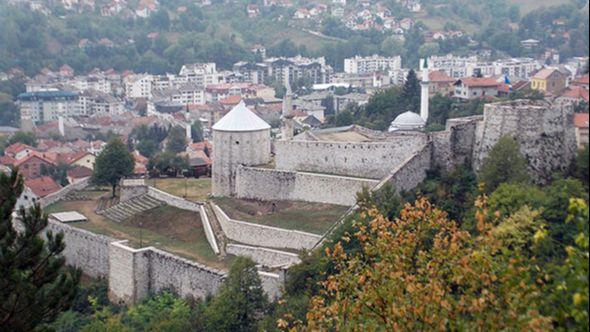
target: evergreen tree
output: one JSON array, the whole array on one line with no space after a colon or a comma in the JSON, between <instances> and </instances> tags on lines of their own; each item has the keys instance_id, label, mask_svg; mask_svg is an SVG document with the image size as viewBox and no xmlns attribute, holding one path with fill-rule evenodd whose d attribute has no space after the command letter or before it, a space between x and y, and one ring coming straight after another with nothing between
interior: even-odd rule
<instances>
[{"instance_id":1,"label":"evergreen tree","mask_svg":"<svg viewBox=\"0 0 590 332\"><path fill-rule=\"evenodd\" d=\"M177 153L185 151L187 143L185 131L179 127L174 127L170 129L167 138L167 150L172 152Z\"/></svg>"},{"instance_id":2,"label":"evergreen tree","mask_svg":"<svg viewBox=\"0 0 590 332\"><path fill-rule=\"evenodd\" d=\"M416 74L412 68L409 72L406 78L406 81L403 88L402 98L406 106L406 110L414 112L419 113L420 109L420 84Z\"/></svg>"},{"instance_id":3,"label":"evergreen tree","mask_svg":"<svg viewBox=\"0 0 590 332\"><path fill-rule=\"evenodd\" d=\"M133 172L135 162L133 156L128 151L124 143L119 139L117 138L110 141L100 155L96 159L95 169L92 178L92 182L95 184L104 185L109 184L112 188L112 194L114 198L116 187L120 179L131 175Z\"/></svg>"},{"instance_id":4,"label":"evergreen tree","mask_svg":"<svg viewBox=\"0 0 590 332\"><path fill-rule=\"evenodd\" d=\"M18 211L19 219L25 229L18 234L13 225L12 215L18 198L21 194L23 189L23 182L16 170L10 175L0 174L0 261L0 329L4 331L29 331L35 329L38 325L53 321L59 313L69 308L75 296L80 273L64 267L65 261L61 254L65 247L62 233L54 234L49 230L46 234L46 241L42 239L41 234L48 224L47 216L38 205L27 211L23 208Z\"/></svg>"},{"instance_id":5,"label":"evergreen tree","mask_svg":"<svg viewBox=\"0 0 590 332\"><path fill-rule=\"evenodd\" d=\"M230 269L227 280L222 285L218 295L205 310L205 320L206 330L211 331L255 331L257 328L257 322L264 312L267 302L255 264L251 259L243 257L238 257L233 263Z\"/></svg>"},{"instance_id":6,"label":"evergreen tree","mask_svg":"<svg viewBox=\"0 0 590 332\"><path fill-rule=\"evenodd\" d=\"M193 142L201 142L204 140L203 133L203 128L200 120L196 120L198 121L194 121L191 127L191 135Z\"/></svg>"},{"instance_id":7,"label":"evergreen tree","mask_svg":"<svg viewBox=\"0 0 590 332\"><path fill-rule=\"evenodd\" d=\"M527 162L520 152L519 143L513 137L507 136L502 136L490 151L488 155L484 160L479 175L479 182L483 183L485 192L489 193L493 191L502 183L526 183L530 181L530 176L527 169Z\"/></svg>"}]
</instances>

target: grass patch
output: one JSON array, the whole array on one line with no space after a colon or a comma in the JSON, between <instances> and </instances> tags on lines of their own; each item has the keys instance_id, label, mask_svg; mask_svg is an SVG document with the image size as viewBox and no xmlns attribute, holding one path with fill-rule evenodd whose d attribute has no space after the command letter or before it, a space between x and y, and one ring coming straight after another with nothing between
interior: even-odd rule
<instances>
[{"instance_id":1,"label":"grass patch","mask_svg":"<svg viewBox=\"0 0 590 332\"><path fill-rule=\"evenodd\" d=\"M336 205L316 203L285 201L281 201L273 202L224 198L215 198L215 203L219 205L230 218L270 226L302 231L317 234L322 234L348 210L348 207Z\"/></svg>"},{"instance_id":2,"label":"grass patch","mask_svg":"<svg viewBox=\"0 0 590 332\"><path fill-rule=\"evenodd\" d=\"M47 213L67 211L78 211L88 218L87 222L70 223L69 225L115 238L129 240L129 245L136 248L151 246L176 254L182 257L202 263L219 269L226 270L228 265L228 260L219 260L208 244L200 218L199 214L169 206L163 206L137 214L120 223L112 221L94 212L98 202L98 196L94 200L80 201L60 201L46 208Z\"/></svg>"},{"instance_id":3,"label":"grass patch","mask_svg":"<svg viewBox=\"0 0 590 332\"><path fill-rule=\"evenodd\" d=\"M154 178L146 180L146 184L176 196L184 197L186 193L186 199L196 201L203 201L207 199L211 191L211 178L170 178L156 179Z\"/></svg>"}]
</instances>

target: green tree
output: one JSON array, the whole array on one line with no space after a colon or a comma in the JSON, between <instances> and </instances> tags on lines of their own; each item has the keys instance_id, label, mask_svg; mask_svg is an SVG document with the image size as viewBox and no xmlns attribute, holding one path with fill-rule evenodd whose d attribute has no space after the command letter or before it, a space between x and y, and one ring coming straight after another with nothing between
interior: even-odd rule
<instances>
[{"instance_id":1,"label":"green tree","mask_svg":"<svg viewBox=\"0 0 590 332\"><path fill-rule=\"evenodd\" d=\"M0 91L0 125L7 126L12 126L17 127L20 122L20 112L18 107L13 101L11 96Z\"/></svg>"},{"instance_id":2,"label":"green tree","mask_svg":"<svg viewBox=\"0 0 590 332\"><path fill-rule=\"evenodd\" d=\"M527 161L522 155L520 151L518 142L513 138L509 136L502 136L492 148L487 156L483 161L478 180L483 184L485 192L489 193L493 191L502 183L527 183L531 180L527 168Z\"/></svg>"},{"instance_id":3,"label":"green tree","mask_svg":"<svg viewBox=\"0 0 590 332\"><path fill-rule=\"evenodd\" d=\"M147 139L139 141L139 142L136 147L140 154L148 158L150 158L154 156L158 151L158 144L153 140L152 140Z\"/></svg>"},{"instance_id":4,"label":"green tree","mask_svg":"<svg viewBox=\"0 0 590 332\"><path fill-rule=\"evenodd\" d=\"M23 181L18 172L13 171L11 175L0 174L0 213L1 217L0 226L0 326L7 331L29 331L34 329L39 325L53 321L59 313L67 309L75 296L80 272L65 268L65 260L61 254L65 248L63 233L55 234L48 229L45 239L41 235L48 223L47 217L38 204L27 211L22 207L18 213L20 221L25 229L19 233L14 229L12 215L17 200L23 189Z\"/></svg>"},{"instance_id":5,"label":"green tree","mask_svg":"<svg viewBox=\"0 0 590 332\"><path fill-rule=\"evenodd\" d=\"M589 152L589 144L585 144L582 150L578 150L578 154L576 160L576 177L581 180L584 184L587 191L589 187L589 178L590 174L589 161L590 157Z\"/></svg>"},{"instance_id":6,"label":"green tree","mask_svg":"<svg viewBox=\"0 0 590 332\"><path fill-rule=\"evenodd\" d=\"M10 145L16 143L21 143L29 145L35 147L37 144L37 138L34 132L25 132L19 131L9 138L8 143Z\"/></svg>"},{"instance_id":7,"label":"green tree","mask_svg":"<svg viewBox=\"0 0 590 332\"><path fill-rule=\"evenodd\" d=\"M156 155L149 160L148 167L151 170L157 170L161 174L167 174L176 176L185 169L189 167L188 159L178 155L173 152L169 151L165 151Z\"/></svg>"},{"instance_id":8,"label":"green tree","mask_svg":"<svg viewBox=\"0 0 590 332\"><path fill-rule=\"evenodd\" d=\"M267 302L255 264L251 259L243 257L238 257L232 264L227 279L220 288L219 293L205 310L205 325L207 331L253 331L257 330L257 323L266 309Z\"/></svg>"},{"instance_id":9,"label":"green tree","mask_svg":"<svg viewBox=\"0 0 590 332\"><path fill-rule=\"evenodd\" d=\"M202 124L200 120L197 120L192 123L191 128L191 133L192 141L195 142L201 142L204 140Z\"/></svg>"},{"instance_id":10,"label":"green tree","mask_svg":"<svg viewBox=\"0 0 590 332\"><path fill-rule=\"evenodd\" d=\"M92 178L92 182L99 185L110 185L112 188L112 196L115 197L116 193L116 188L120 180L125 177L130 176L133 172L134 166L135 164L133 156L128 151L124 143L120 139L116 138L108 143L96 159L95 167Z\"/></svg>"},{"instance_id":11,"label":"green tree","mask_svg":"<svg viewBox=\"0 0 590 332\"><path fill-rule=\"evenodd\" d=\"M418 113L420 109L420 84L416 74L412 68L409 72L406 78L403 88L403 92L402 96L406 106L406 110L409 111Z\"/></svg>"},{"instance_id":12,"label":"green tree","mask_svg":"<svg viewBox=\"0 0 590 332\"><path fill-rule=\"evenodd\" d=\"M354 117L351 111L348 108L338 113L335 117L335 122L336 126L347 126L353 124L354 120Z\"/></svg>"},{"instance_id":13,"label":"green tree","mask_svg":"<svg viewBox=\"0 0 590 332\"><path fill-rule=\"evenodd\" d=\"M501 183L491 194L489 200L489 209L493 212L498 212L505 217L512 215L523 206L527 206L533 209L538 210L542 208L547 202L547 197L543 191L536 186L532 185L509 183Z\"/></svg>"},{"instance_id":14,"label":"green tree","mask_svg":"<svg viewBox=\"0 0 590 332\"><path fill-rule=\"evenodd\" d=\"M177 153L185 151L187 145L185 129L184 131L182 127L173 127L168 131L166 150L172 152Z\"/></svg>"}]
</instances>

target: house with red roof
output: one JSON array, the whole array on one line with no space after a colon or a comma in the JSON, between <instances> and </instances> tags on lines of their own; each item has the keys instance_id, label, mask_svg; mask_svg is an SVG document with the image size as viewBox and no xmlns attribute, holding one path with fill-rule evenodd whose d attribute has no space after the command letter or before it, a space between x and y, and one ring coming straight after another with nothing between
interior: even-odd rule
<instances>
[{"instance_id":1,"label":"house with red roof","mask_svg":"<svg viewBox=\"0 0 590 332\"><path fill-rule=\"evenodd\" d=\"M429 92L430 96L437 95L435 94L440 94L444 96L449 96L453 94L453 84L456 80L448 75L444 70L439 70L435 71L429 72Z\"/></svg>"},{"instance_id":2,"label":"house with red roof","mask_svg":"<svg viewBox=\"0 0 590 332\"><path fill-rule=\"evenodd\" d=\"M25 157L17 161L17 162L14 166L19 168L19 172L22 174L25 179L33 179L41 176L42 168L47 167L53 166L55 165L54 161L48 158L43 154L36 151L32 151Z\"/></svg>"},{"instance_id":3,"label":"house with red roof","mask_svg":"<svg viewBox=\"0 0 590 332\"><path fill-rule=\"evenodd\" d=\"M578 86L584 88L585 90L589 90L589 74L585 74L585 75L577 77L573 80L571 81L570 86Z\"/></svg>"},{"instance_id":4,"label":"house with red roof","mask_svg":"<svg viewBox=\"0 0 590 332\"><path fill-rule=\"evenodd\" d=\"M574 86L572 85L565 89L562 93L559 98L568 101L570 101L577 104L582 101L588 103L589 101L589 91L581 86Z\"/></svg>"},{"instance_id":5,"label":"house with red roof","mask_svg":"<svg viewBox=\"0 0 590 332\"><path fill-rule=\"evenodd\" d=\"M75 166L74 168L67 170L66 174L68 182L71 184L78 182L84 179L92 176L93 172L92 170L86 167L80 166Z\"/></svg>"},{"instance_id":6,"label":"house with red roof","mask_svg":"<svg viewBox=\"0 0 590 332\"><path fill-rule=\"evenodd\" d=\"M575 133L577 145L580 149L589 144L589 113L575 113L574 118L574 123Z\"/></svg>"},{"instance_id":7,"label":"house with red roof","mask_svg":"<svg viewBox=\"0 0 590 332\"><path fill-rule=\"evenodd\" d=\"M454 97L461 99L474 99L479 98L494 97L498 95L498 88L499 84L494 78L484 77L465 77L457 80L454 84Z\"/></svg>"},{"instance_id":8,"label":"house with red roof","mask_svg":"<svg viewBox=\"0 0 590 332\"><path fill-rule=\"evenodd\" d=\"M49 176L37 177L39 178L29 179L25 180L24 185L31 190L31 191L37 198L41 198L45 197L50 194L59 191L62 187L57 183Z\"/></svg>"},{"instance_id":9,"label":"house with red roof","mask_svg":"<svg viewBox=\"0 0 590 332\"><path fill-rule=\"evenodd\" d=\"M27 156L30 152L37 151L37 149L33 147L23 143L17 142L5 148L5 152L4 150L5 155L9 156L17 160L21 159Z\"/></svg>"}]
</instances>

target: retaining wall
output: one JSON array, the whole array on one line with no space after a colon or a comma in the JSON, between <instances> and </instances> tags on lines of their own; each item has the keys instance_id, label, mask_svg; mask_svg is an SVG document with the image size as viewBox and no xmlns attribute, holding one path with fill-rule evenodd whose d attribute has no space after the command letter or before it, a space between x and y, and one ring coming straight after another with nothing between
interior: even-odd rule
<instances>
[{"instance_id":1,"label":"retaining wall","mask_svg":"<svg viewBox=\"0 0 590 332\"><path fill-rule=\"evenodd\" d=\"M293 253L271 249L254 246L250 246L238 244L226 244L226 250L228 254L232 254L238 256L244 256L249 257L257 263L269 267L275 267L279 266L286 267L300 263L301 261L298 255Z\"/></svg>"},{"instance_id":2,"label":"retaining wall","mask_svg":"<svg viewBox=\"0 0 590 332\"><path fill-rule=\"evenodd\" d=\"M212 203L213 210L220 224L223 231L228 238L235 241L249 245L260 246L275 248L306 249L312 248L322 237L318 235L294 230L289 230L230 219L221 208Z\"/></svg>"},{"instance_id":3,"label":"retaining wall","mask_svg":"<svg viewBox=\"0 0 590 332\"><path fill-rule=\"evenodd\" d=\"M378 180L322 174L248 167L238 167L236 181L236 197L241 198L267 200L294 200L352 206L356 201L356 193L366 187L370 188L379 182Z\"/></svg>"}]
</instances>

